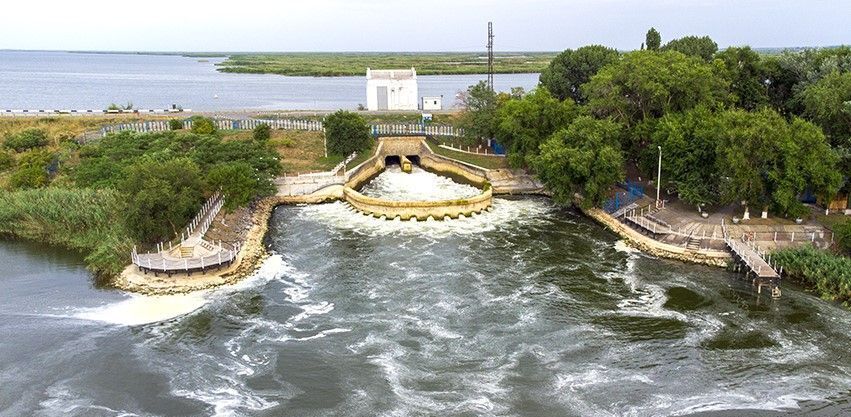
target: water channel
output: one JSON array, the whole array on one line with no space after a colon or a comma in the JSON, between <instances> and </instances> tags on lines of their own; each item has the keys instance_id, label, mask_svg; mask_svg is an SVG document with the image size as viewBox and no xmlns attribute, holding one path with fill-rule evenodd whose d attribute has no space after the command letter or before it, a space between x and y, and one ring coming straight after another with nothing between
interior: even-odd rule
<instances>
[{"instance_id":1,"label":"water channel","mask_svg":"<svg viewBox=\"0 0 851 417\"><path fill-rule=\"evenodd\" d=\"M31 243L0 241L0 415L145 416L222 415L298 416L449 415L606 416L700 415L705 416L843 415L851 412L851 360L849 356L851 312L787 286L780 301L755 295L748 283L723 270L652 258L625 248L616 237L571 209L560 208L544 198L496 199L493 211L462 220L410 222L380 220L350 212L343 203L276 208L266 242L273 254L255 275L235 285L200 294L159 298L136 296L94 287L78 256ZM417 194L450 199L469 190L425 171L409 175L391 169L377 177L365 190L390 197L393 185L406 184Z\"/></svg>"}]
</instances>

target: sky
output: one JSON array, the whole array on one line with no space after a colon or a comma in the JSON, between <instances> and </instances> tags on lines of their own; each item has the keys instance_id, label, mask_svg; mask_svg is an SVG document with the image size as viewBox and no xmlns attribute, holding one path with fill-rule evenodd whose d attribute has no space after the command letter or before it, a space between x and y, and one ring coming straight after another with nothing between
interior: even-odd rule
<instances>
[{"instance_id":1,"label":"sky","mask_svg":"<svg viewBox=\"0 0 851 417\"><path fill-rule=\"evenodd\" d=\"M524 0L377 0L237 1L155 0L133 1L107 0L6 1L0 9L0 49L139 51L480 51L486 46L487 21L493 21L496 51L556 51L596 43L624 50L638 49L649 26L657 27L665 41L687 35L710 35L721 47L743 45L758 47L824 46L851 44L851 0Z\"/></svg>"}]
</instances>

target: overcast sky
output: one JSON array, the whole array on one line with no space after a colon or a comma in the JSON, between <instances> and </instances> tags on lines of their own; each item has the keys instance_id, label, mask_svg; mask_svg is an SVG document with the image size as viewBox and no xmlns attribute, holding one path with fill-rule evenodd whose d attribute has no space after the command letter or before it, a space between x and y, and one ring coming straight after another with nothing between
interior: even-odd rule
<instances>
[{"instance_id":1,"label":"overcast sky","mask_svg":"<svg viewBox=\"0 0 851 417\"><path fill-rule=\"evenodd\" d=\"M746 44L757 47L800 46L824 46L851 43L851 0L497 0L321 0L277 1L241 0L237 1L153 0L39 0L35 1L4 1L0 9L0 49L118 50L123 51L470 51L484 49L487 21L494 21L495 50L551 51L597 43L622 49L638 49L648 28L653 25L662 33L663 41L689 34L711 36L721 47Z\"/></svg>"}]
</instances>

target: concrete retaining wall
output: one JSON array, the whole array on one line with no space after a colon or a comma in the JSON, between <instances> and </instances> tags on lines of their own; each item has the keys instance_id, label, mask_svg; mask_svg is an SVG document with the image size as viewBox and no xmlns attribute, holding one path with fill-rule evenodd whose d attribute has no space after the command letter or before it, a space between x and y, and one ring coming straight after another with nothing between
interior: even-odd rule
<instances>
[{"instance_id":1,"label":"concrete retaining wall","mask_svg":"<svg viewBox=\"0 0 851 417\"><path fill-rule=\"evenodd\" d=\"M582 209L584 213L620 236L632 246L646 253L660 257L714 266L725 266L733 259L729 252L703 250L699 251L691 250L684 247L662 243L631 228L622 223L601 209Z\"/></svg>"},{"instance_id":2,"label":"concrete retaining wall","mask_svg":"<svg viewBox=\"0 0 851 417\"><path fill-rule=\"evenodd\" d=\"M437 201L397 201L368 197L347 186L344 190L345 200L358 211L378 218L383 216L388 219L394 219L398 217L402 220L409 220L413 218L420 220L426 220L430 217L437 220L441 220L448 216L454 219L461 215L468 216L474 213L478 213L489 208L492 203L492 191L488 189L478 196L465 199Z\"/></svg>"}]
</instances>

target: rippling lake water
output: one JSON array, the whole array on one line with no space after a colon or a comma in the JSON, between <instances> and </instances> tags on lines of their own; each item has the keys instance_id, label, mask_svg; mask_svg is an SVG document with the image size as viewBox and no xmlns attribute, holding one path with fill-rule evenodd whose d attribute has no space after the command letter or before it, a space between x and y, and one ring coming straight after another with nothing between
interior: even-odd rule
<instances>
[{"instance_id":1,"label":"rippling lake water","mask_svg":"<svg viewBox=\"0 0 851 417\"><path fill-rule=\"evenodd\" d=\"M0 51L0 109L105 109L110 103L125 104L131 101L137 109L166 108L174 104L193 110L206 111L252 109L315 110L355 109L357 105L366 103L365 67L363 77L294 77L266 74L234 74L217 72L214 65L223 58L204 59L173 56L46 52ZM454 105L456 93L487 77L483 75L451 75L447 76L418 76L419 96L444 96L444 108ZM537 83L539 74L496 74L495 87L502 91L518 86L531 90Z\"/></svg>"},{"instance_id":2,"label":"rippling lake water","mask_svg":"<svg viewBox=\"0 0 851 417\"><path fill-rule=\"evenodd\" d=\"M694 415L730 416L841 415L851 413L850 312L787 286L780 300L756 296L748 283L723 270L652 258L625 248L613 235L574 211L557 207L545 198L496 199L493 211L458 221L401 222L380 220L350 212L343 203L276 208L266 242L273 254L254 276L236 285L196 295L159 298L123 295L119 292L94 288L76 256L32 244L0 242L0 387L0 415L163 415L359 416L438 415L623 416ZM443 179L420 177L419 188L434 193ZM388 171L374 181L397 183L411 179Z\"/></svg>"}]
</instances>

